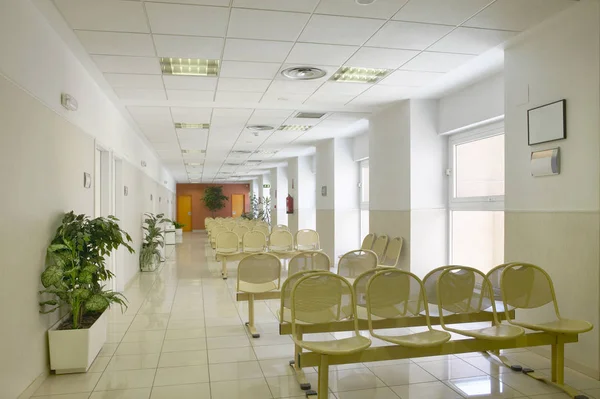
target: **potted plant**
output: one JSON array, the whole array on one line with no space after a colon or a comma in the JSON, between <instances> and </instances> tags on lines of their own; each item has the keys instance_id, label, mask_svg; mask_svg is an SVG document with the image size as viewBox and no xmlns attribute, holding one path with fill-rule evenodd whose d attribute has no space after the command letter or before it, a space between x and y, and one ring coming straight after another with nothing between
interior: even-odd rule
<instances>
[{"instance_id":1,"label":"potted plant","mask_svg":"<svg viewBox=\"0 0 600 399\"><path fill-rule=\"evenodd\" d=\"M160 261L164 259L163 248L164 250L164 237L162 228L162 224L166 222L172 222L168 219L164 218L164 214L155 215L151 213L145 213L143 229L145 233L144 238L140 252L140 270L144 272L149 271L155 271L158 267Z\"/></svg>"},{"instance_id":2,"label":"potted plant","mask_svg":"<svg viewBox=\"0 0 600 399\"><path fill-rule=\"evenodd\" d=\"M225 202L228 201L228 197L223 194L223 186L213 186L211 187L207 187L204 192L204 195L201 199L206 207L210 210L213 218L215 217L215 212L224 208L225 206Z\"/></svg>"},{"instance_id":3,"label":"potted plant","mask_svg":"<svg viewBox=\"0 0 600 399\"><path fill-rule=\"evenodd\" d=\"M182 236L183 234L183 227L185 227L185 225L176 221L173 222L173 223L175 227L176 232L176 236Z\"/></svg>"},{"instance_id":4,"label":"potted plant","mask_svg":"<svg viewBox=\"0 0 600 399\"><path fill-rule=\"evenodd\" d=\"M71 312L53 326L48 333L51 369L58 374L74 372L86 372L106 341L108 319L105 310L115 303L126 307L126 299L119 293L105 289L104 282L114 277L113 273L105 267L106 258L114 250L124 245L131 253L135 251L130 247L131 237L118 226L118 219L112 216L91 219L83 214L79 216L70 211L63 218L46 252L45 268L41 275L41 282L45 289L39 292L43 295L50 294L55 298L40 301L41 313L50 313L66 307Z\"/></svg>"}]
</instances>

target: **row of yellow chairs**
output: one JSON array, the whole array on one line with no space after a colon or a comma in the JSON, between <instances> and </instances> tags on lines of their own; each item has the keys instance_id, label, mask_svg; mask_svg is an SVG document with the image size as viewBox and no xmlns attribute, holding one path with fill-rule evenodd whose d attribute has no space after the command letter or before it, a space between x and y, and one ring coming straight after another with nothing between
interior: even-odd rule
<instances>
[{"instance_id":1,"label":"row of yellow chairs","mask_svg":"<svg viewBox=\"0 0 600 399\"><path fill-rule=\"evenodd\" d=\"M361 245L361 249L373 251L377 256L379 260L379 264L385 266L397 267L398 265L399 259L403 245L403 239L400 237L396 237L390 240L388 235L383 234L378 236L374 233L370 233L365 236Z\"/></svg>"},{"instance_id":2,"label":"row of yellow chairs","mask_svg":"<svg viewBox=\"0 0 600 399\"><path fill-rule=\"evenodd\" d=\"M308 229L303 229L296 233L295 239L289 231L285 230L276 230L269 235L267 241L267 235L260 230L235 232L237 231L213 231L214 243L214 248L217 254L222 253L228 254L240 252L247 252L249 253L271 251L280 252L320 250L320 242L319 235L316 231Z\"/></svg>"}]
</instances>

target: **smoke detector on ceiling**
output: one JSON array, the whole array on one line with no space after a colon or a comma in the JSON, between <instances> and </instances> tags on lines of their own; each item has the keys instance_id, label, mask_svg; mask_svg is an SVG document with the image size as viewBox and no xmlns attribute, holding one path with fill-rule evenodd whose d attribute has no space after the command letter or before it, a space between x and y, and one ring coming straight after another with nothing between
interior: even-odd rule
<instances>
[{"instance_id":1,"label":"smoke detector on ceiling","mask_svg":"<svg viewBox=\"0 0 600 399\"><path fill-rule=\"evenodd\" d=\"M318 79L324 77L327 73L323 70L319 68L307 66L302 66L298 67L293 67L285 69L281 72L283 76L289 79L296 80L311 80Z\"/></svg>"}]
</instances>

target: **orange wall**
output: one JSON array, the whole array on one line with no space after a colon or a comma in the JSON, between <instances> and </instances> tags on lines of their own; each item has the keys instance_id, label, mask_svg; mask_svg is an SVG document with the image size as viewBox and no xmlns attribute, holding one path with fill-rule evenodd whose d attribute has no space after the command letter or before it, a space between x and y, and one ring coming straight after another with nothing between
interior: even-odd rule
<instances>
[{"instance_id":1,"label":"orange wall","mask_svg":"<svg viewBox=\"0 0 600 399\"><path fill-rule=\"evenodd\" d=\"M201 200L204 194L204 188L212 186L219 186L220 184L177 184L176 190L177 196L184 195L192 195L192 230L201 230L205 229L204 222L204 218L212 216L210 211L205 207ZM232 216L231 197L234 194L241 194L245 195L245 212L249 211L250 207L250 186L247 184L222 184L224 193L229 199L226 203L226 207L215 213L215 216L226 217Z\"/></svg>"}]
</instances>

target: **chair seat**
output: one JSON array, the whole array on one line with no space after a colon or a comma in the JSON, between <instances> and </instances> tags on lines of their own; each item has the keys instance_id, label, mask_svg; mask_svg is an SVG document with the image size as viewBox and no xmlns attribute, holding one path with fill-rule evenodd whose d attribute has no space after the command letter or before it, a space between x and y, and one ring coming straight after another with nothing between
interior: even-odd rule
<instances>
[{"instance_id":1,"label":"chair seat","mask_svg":"<svg viewBox=\"0 0 600 399\"><path fill-rule=\"evenodd\" d=\"M373 335L373 336L382 340L402 346L411 347L429 347L442 345L451 339L451 334L445 331L433 330L427 330L429 331L399 336L389 336Z\"/></svg>"},{"instance_id":2,"label":"chair seat","mask_svg":"<svg viewBox=\"0 0 600 399\"><path fill-rule=\"evenodd\" d=\"M244 252L251 253L257 253L264 252L264 248L259 248L245 247L244 250Z\"/></svg>"},{"instance_id":3,"label":"chair seat","mask_svg":"<svg viewBox=\"0 0 600 399\"><path fill-rule=\"evenodd\" d=\"M314 245L298 245L297 248L298 250L307 251L311 250L314 251L322 251L321 249L317 248L316 249Z\"/></svg>"},{"instance_id":4,"label":"chair seat","mask_svg":"<svg viewBox=\"0 0 600 399\"><path fill-rule=\"evenodd\" d=\"M251 283L240 281L239 284L238 291L242 292L251 293L260 293L272 291L277 289L277 286L275 282L270 282L258 284Z\"/></svg>"},{"instance_id":5,"label":"chair seat","mask_svg":"<svg viewBox=\"0 0 600 399\"><path fill-rule=\"evenodd\" d=\"M295 343L302 348L319 354L332 355L339 355L356 353L368 348L371 344L371 340L365 337L359 335L353 337L336 340L326 341L306 341L294 339Z\"/></svg>"},{"instance_id":6,"label":"chair seat","mask_svg":"<svg viewBox=\"0 0 600 399\"><path fill-rule=\"evenodd\" d=\"M216 250L217 254L223 254L227 255L230 254L234 254L238 253L238 250L234 248L219 248Z\"/></svg>"},{"instance_id":7,"label":"chair seat","mask_svg":"<svg viewBox=\"0 0 600 399\"><path fill-rule=\"evenodd\" d=\"M521 328L516 326L505 324L499 324L501 325L487 327L478 329L464 330L446 327L446 330L459 334L479 339L494 340L506 340L516 338L524 334L524 330Z\"/></svg>"},{"instance_id":8,"label":"chair seat","mask_svg":"<svg viewBox=\"0 0 600 399\"><path fill-rule=\"evenodd\" d=\"M574 334L583 333L589 331L593 328L592 324L586 321L582 320L560 319L551 322L535 324L513 321L513 324L533 330L553 333Z\"/></svg>"},{"instance_id":9,"label":"chair seat","mask_svg":"<svg viewBox=\"0 0 600 399\"><path fill-rule=\"evenodd\" d=\"M366 307L362 306L357 306L357 319L362 320L368 320L368 312ZM383 320L383 318L377 316L372 314L371 316L372 320Z\"/></svg>"}]
</instances>

